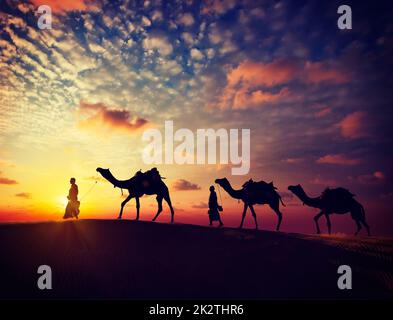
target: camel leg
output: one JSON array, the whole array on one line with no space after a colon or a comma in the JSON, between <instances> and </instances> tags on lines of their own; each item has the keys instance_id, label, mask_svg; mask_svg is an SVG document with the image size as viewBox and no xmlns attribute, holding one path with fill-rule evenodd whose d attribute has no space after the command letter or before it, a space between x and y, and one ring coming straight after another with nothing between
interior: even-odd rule
<instances>
[{"instance_id":1,"label":"camel leg","mask_svg":"<svg viewBox=\"0 0 393 320\"><path fill-rule=\"evenodd\" d=\"M282 219L282 214L279 210L278 208L276 211L275 211L278 217L278 222L276 227L276 231L279 231L281 225Z\"/></svg>"},{"instance_id":2,"label":"camel leg","mask_svg":"<svg viewBox=\"0 0 393 320\"><path fill-rule=\"evenodd\" d=\"M371 236L370 229L370 228L365 219L364 217L361 221L362 225L363 224L367 231L368 236Z\"/></svg>"},{"instance_id":3,"label":"camel leg","mask_svg":"<svg viewBox=\"0 0 393 320\"><path fill-rule=\"evenodd\" d=\"M277 198L277 203L271 204L269 204L269 205L273 211L277 214L278 218L278 222L276 227L276 231L279 231L282 220L282 214L279 209L279 201Z\"/></svg>"},{"instance_id":4,"label":"camel leg","mask_svg":"<svg viewBox=\"0 0 393 320\"><path fill-rule=\"evenodd\" d=\"M130 195L128 195L126 199L121 203L121 209L119 215L117 219L122 219L123 210L125 205L132 199L132 196Z\"/></svg>"},{"instance_id":5,"label":"camel leg","mask_svg":"<svg viewBox=\"0 0 393 320\"><path fill-rule=\"evenodd\" d=\"M239 227L241 229L243 226L244 221L248 205L244 202L244 207L242 215L241 223Z\"/></svg>"},{"instance_id":6,"label":"camel leg","mask_svg":"<svg viewBox=\"0 0 393 320\"><path fill-rule=\"evenodd\" d=\"M331 233L331 223L330 218L328 213L325 214L325 215L327 223L328 231L329 236Z\"/></svg>"},{"instance_id":7,"label":"camel leg","mask_svg":"<svg viewBox=\"0 0 393 320\"><path fill-rule=\"evenodd\" d=\"M321 233L320 230L318 222L319 218L323 215L324 215L324 212L322 211L314 217L314 219L316 226L317 230L317 234L320 234Z\"/></svg>"},{"instance_id":8,"label":"camel leg","mask_svg":"<svg viewBox=\"0 0 393 320\"><path fill-rule=\"evenodd\" d=\"M255 223L256 230L258 230L258 226L256 213L252 205L249 206L254 219Z\"/></svg>"},{"instance_id":9,"label":"camel leg","mask_svg":"<svg viewBox=\"0 0 393 320\"><path fill-rule=\"evenodd\" d=\"M365 212L363 206L360 205L361 209L361 216L360 221L366 229L367 231L368 236L372 235L370 233L370 228L366 221L365 214Z\"/></svg>"},{"instance_id":10,"label":"camel leg","mask_svg":"<svg viewBox=\"0 0 393 320\"><path fill-rule=\"evenodd\" d=\"M156 197L158 205L158 210L155 216L152 221L155 221L158 217L162 211L162 203L163 197L159 195Z\"/></svg>"},{"instance_id":11,"label":"camel leg","mask_svg":"<svg viewBox=\"0 0 393 320\"><path fill-rule=\"evenodd\" d=\"M138 221L139 220L140 206L140 202L139 197L134 198L136 199L136 212L137 210L136 219L134 219Z\"/></svg>"},{"instance_id":12,"label":"camel leg","mask_svg":"<svg viewBox=\"0 0 393 320\"><path fill-rule=\"evenodd\" d=\"M361 205L357 205L351 212L351 217L354 219L358 226L359 229L359 225L361 229L361 224L366 228L368 236L370 236L370 228L365 219L365 215L363 207ZM360 231L358 230L356 234Z\"/></svg>"},{"instance_id":13,"label":"camel leg","mask_svg":"<svg viewBox=\"0 0 393 320\"><path fill-rule=\"evenodd\" d=\"M355 220L357 227L357 229L355 233L355 236L358 235L358 234L360 231L362 227L360 221L359 220Z\"/></svg>"},{"instance_id":14,"label":"camel leg","mask_svg":"<svg viewBox=\"0 0 393 320\"><path fill-rule=\"evenodd\" d=\"M166 194L164 197L164 198L168 205L170 209L171 213L171 223L174 223L174 210L172 206L171 201L169 194Z\"/></svg>"}]
</instances>

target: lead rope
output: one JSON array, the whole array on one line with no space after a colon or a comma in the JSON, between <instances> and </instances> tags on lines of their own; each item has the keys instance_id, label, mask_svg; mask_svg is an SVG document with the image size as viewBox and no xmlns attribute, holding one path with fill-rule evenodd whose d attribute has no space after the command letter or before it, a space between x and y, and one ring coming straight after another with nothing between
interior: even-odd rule
<instances>
[{"instance_id":1,"label":"lead rope","mask_svg":"<svg viewBox=\"0 0 393 320\"><path fill-rule=\"evenodd\" d=\"M94 189L98 182L98 178L97 177L94 183L86 193L81 197L79 201L81 201Z\"/></svg>"}]
</instances>

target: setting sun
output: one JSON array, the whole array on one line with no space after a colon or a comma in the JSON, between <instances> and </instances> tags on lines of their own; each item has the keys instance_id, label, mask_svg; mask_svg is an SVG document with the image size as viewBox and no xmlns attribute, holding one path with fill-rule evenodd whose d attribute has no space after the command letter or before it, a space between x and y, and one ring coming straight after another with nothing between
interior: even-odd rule
<instances>
[{"instance_id":1,"label":"setting sun","mask_svg":"<svg viewBox=\"0 0 393 320\"><path fill-rule=\"evenodd\" d=\"M67 206L68 200L66 196L60 196L62 197L58 197L58 201L57 202L61 208L65 208Z\"/></svg>"}]
</instances>

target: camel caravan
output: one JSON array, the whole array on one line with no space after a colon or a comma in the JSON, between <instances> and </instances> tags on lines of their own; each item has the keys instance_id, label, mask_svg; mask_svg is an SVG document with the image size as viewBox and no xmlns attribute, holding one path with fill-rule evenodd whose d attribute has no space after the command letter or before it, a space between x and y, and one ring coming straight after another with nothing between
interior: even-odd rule
<instances>
[{"instance_id":1,"label":"camel caravan","mask_svg":"<svg viewBox=\"0 0 393 320\"><path fill-rule=\"evenodd\" d=\"M331 226L330 215L335 214L344 214L349 213L356 224L357 228L355 235L359 233L363 225L366 229L368 235L370 235L370 228L366 221L364 208L354 197L356 196L344 188L328 188L324 190L320 196L313 198L309 197L300 185L288 186L289 190L307 206L319 209L320 211L314 218L317 234L321 234L318 222L320 217L325 216L327 222L328 232L331 235ZM156 167L145 172L139 171L132 177L127 180L119 180L114 177L109 169L97 168L98 173L115 187L128 190L129 196L122 202L118 219L122 218L124 206L134 197L136 201L136 220L139 220L140 202L140 198L144 195L156 195L158 210L152 221L155 221L163 210L162 205L163 200L167 201L171 214L171 223L174 223L174 211L171 201L168 188ZM243 184L241 189L234 189L227 178L223 178L214 180L223 189L233 198L243 202L243 209L241 222L239 228L242 228L248 207L253 217L255 224L255 228L258 229L257 216L253 205L260 204L268 204L278 217L276 228L278 232L282 221L282 214L280 210L280 204L285 206L277 189L272 182L268 183L264 181L254 181L250 179ZM220 226L223 225L220 219Z\"/></svg>"}]
</instances>

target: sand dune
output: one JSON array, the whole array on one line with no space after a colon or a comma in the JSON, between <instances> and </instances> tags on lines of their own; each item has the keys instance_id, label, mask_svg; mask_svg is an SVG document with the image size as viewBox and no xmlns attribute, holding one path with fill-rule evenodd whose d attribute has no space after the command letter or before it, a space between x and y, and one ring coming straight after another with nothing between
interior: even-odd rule
<instances>
[{"instance_id":1,"label":"sand dune","mask_svg":"<svg viewBox=\"0 0 393 320\"><path fill-rule=\"evenodd\" d=\"M240 230L229 228L218 229L191 225L173 225L145 222L102 220L82 220L76 221L0 225L0 270L1 274L0 297L5 298L218 298L254 299L271 298L393 298L393 238L339 236L324 236L293 234L266 231ZM39 291L36 284L38 278L37 267L43 264L51 266L53 273L53 290ZM353 289L342 291L337 288L337 267L342 264L351 266L353 274Z\"/></svg>"}]
</instances>

